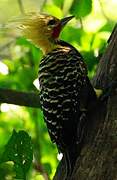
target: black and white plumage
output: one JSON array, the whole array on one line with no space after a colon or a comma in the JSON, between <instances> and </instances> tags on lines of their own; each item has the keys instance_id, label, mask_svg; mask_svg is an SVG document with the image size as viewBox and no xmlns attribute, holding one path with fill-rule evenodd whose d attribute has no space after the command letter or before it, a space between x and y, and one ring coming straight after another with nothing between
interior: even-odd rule
<instances>
[{"instance_id":1,"label":"black and white plumage","mask_svg":"<svg viewBox=\"0 0 117 180\"><path fill-rule=\"evenodd\" d=\"M82 87L86 84L87 74L87 70L85 64L82 59L82 57L78 51L70 45L68 43L61 41L57 42L60 44L60 48L55 49L49 53L41 60L39 70L39 79L41 91L40 93L40 97L45 121L47 125L51 140L57 144L59 150L63 152L69 145L77 141L81 141L78 139L77 132L79 122L80 114L80 95Z\"/></svg>"},{"instance_id":2,"label":"black and white plumage","mask_svg":"<svg viewBox=\"0 0 117 180\"><path fill-rule=\"evenodd\" d=\"M41 91L40 94L40 98L45 121L47 125L48 129L52 142L56 143L59 151L62 152L66 160L66 169L68 174L69 170L73 169L74 162L79 154L78 152L83 139L87 118L87 113L88 103L91 99L90 98L95 95L94 91L87 76L87 69L84 62L82 57L78 51L74 47L67 43L60 40L59 36L61 32L64 27L74 16L65 17L61 20L53 16L44 14L35 13L31 13L23 19L20 27L24 36L36 45L42 49L44 56L40 63L39 70L39 78Z\"/></svg>"}]
</instances>

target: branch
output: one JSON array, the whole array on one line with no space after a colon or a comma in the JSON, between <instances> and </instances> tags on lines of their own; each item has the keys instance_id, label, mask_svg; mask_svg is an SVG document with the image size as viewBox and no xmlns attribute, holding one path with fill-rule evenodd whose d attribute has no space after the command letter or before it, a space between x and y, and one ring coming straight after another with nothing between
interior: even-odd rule
<instances>
[{"instance_id":1,"label":"branch","mask_svg":"<svg viewBox=\"0 0 117 180\"><path fill-rule=\"evenodd\" d=\"M25 92L20 92L15 90L5 89L0 88L0 102L3 103L13 104L22 106L26 106L31 107L40 108L40 103L39 94L32 92L29 93Z\"/></svg>"},{"instance_id":2,"label":"branch","mask_svg":"<svg viewBox=\"0 0 117 180\"><path fill-rule=\"evenodd\" d=\"M40 12L43 12L44 7L47 2L47 0L44 0L40 8Z\"/></svg>"},{"instance_id":3,"label":"branch","mask_svg":"<svg viewBox=\"0 0 117 180\"><path fill-rule=\"evenodd\" d=\"M25 13L22 0L18 0L19 8L22 14L26 14Z\"/></svg>"}]
</instances>

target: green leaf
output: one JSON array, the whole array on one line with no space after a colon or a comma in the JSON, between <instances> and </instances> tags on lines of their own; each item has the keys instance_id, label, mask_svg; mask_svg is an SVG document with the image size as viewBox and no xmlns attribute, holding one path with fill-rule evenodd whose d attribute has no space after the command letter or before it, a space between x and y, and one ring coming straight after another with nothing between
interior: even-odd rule
<instances>
[{"instance_id":1,"label":"green leaf","mask_svg":"<svg viewBox=\"0 0 117 180\"><path fill-rule=\"evenodd\" d=\"M60 1L56 0L53 0L53 3L57 6L61 8L62 8L64 1L65 0L58 0Z\"/></svg>"},{"instance_id":2,"label":"green leaf","mask_svg":"<svg viewBox=\"0 0 117 180\"><path fill-rule=\"evenodd\" d=\"M13 161L14 163L14 168L16 175L15 179L26 179L26 175L29 169L32 162L33 156L33 150L31 138L25 131L20 131L17 133L14 129L12 135L7 144L1 158L0 159L0 163L1 163L9 161Z\"/></svg>"},{"instance_id":3,"label":"green leaf","mask_svg":"<svg viewBox=\"0 0 117 180\"><path fill-rule=\"evenodd\" d=\"M46 171L50 174L51 174L52 170L50 164L51 163L47 163L47 162L43 164Z\"/></svg>"},{"instance_id":4,"label":"green leaf","mask_svg":"<svg viewBox=\"0 0 117 180\"><path fill-rule=\"evenodd\" d=\"M57 6L55 5L47 4L46 6L45 4L44 10L48 13L56 17L61 18L63 17L63 13L61 9Z\"/></svg>"},{"instance_id":5,"label":"green leaf","mask_svg":"<svg viewBox=\"0 0 117 180\"><path fill-rule=\"evenodd\" d=\"M91 12L92 8L92 0L74 0L70 10L70 12L76 16L78 18L83 17L87 15Z\"/></svg>"}]
</instances>

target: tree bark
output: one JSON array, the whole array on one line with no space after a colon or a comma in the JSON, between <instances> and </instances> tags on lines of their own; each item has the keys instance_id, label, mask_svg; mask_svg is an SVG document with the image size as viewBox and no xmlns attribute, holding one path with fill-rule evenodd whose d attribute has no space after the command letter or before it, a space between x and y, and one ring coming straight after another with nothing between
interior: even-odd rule
<instances>
[{"instance_id":1,"label":"tree bark","mask_svg":"<svg viewBox=\"0 0 117 180\"><path fill-rule=\"evenodd\" d=\"M107 48L100 61L98 66L96 75L93 80L92 83L95 88L101 89L106 90L104 89L110 90L110 95L102 101L98 101L94 107L92 107L91 111L88 118L88 125L87 129L88 129L87 135L85 139L83 147L81 151L80 155L77 160L71 177L67 179L74 180L117 180L117 25L116 25L109 39ZM65 180L65 168L64 161L62 161L55 175L54 180Z\"/></svg>"}]
</instances>

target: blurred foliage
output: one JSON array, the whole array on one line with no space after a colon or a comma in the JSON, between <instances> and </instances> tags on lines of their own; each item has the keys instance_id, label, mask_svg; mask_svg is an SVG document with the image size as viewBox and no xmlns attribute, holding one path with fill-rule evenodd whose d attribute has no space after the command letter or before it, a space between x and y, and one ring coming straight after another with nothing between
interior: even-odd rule
<instances>
[{"instance_id":1,"label":"blurred foliage","mask_svg":"<svg viewBox=\"0 0 117 180\"><path fill-rule=\"evenodd\" d=\"M80 18L84 17L90 13L92 9L92 0L87 0L87 3L86 0L78 0L80 1L74 0L72 5L70 9L70 11L73 15L74 13L76 18L79 18L82 17Z\"/></svg>"},{"instance_id":2,"label":"blurred foliage","mask_svg":"<svg viewBox=\"0 0 117 180\"><path fill-rule=\"evenodd\" d=\"M5 149L0 159L0 163L4 163L5 162L10 161L14 162L14 169L16 173L15 179L22 179L26 180L26 176L32 162L33 156L33 149L31 139L28 134L24 131L19 131L19 133L17 133L14 129L12 135L7 144L5 147ZM3 177L1 176L0 178L2 179Z\"/></svg>"},{"instance_id":3,"label":"blurred foliage","mask_svg":"<svg viewBox=\"0 0 117 180\"><path fill-rule=\"evenodd\" d=\"M98 62L105 49L107 40L114 26L117 16L116 12L117 6L117 1L113 0L111 2L106 0L46 0L38 0L30 1L32 0L25 1L7 0L6 1L2 0L0 3L0 10L1 8L0 17L0 29L1 27L0 36L0 87L13 89L25 91L33 91L37 92L39 86L37 82L39 61L41 60L42 56L41 50L33 45L24 38L18 36L14 29L7 31L3 28L7 20L12 19L13 16L18 16L21 12L21 1L22 3L23 12L27 12L37 10L51 14L61 18L70 14L75 15L75 18L66 26L61 34L61 39L62 39L70 43L78 49L84 57L88 67L89 73L89 77L91 78L94 76ZM2 103L0 106L0 156L5 152L7 160L13 160L14 162L14 157L12 157L12 150L10 153L10 158L8 158L9 148L7 143L11 136L13 129L20 132L22 130L26 131L32 138L34 153L33 164L28 175L28 180L40 180L47 179L48 175L52 179L56 169L58 161L57 158L57 150L55 146L50 141L48 134L47 129L43 120L43 115L41 109L21 107L20 106L10 105ZM12 163L3 163L0 167L0 179L5 180L11 180L13 177ZM12 5L12 9L9 3L9 1ZM26 153L27 151L25 147Z\"/></svg>"}]
</instances>

